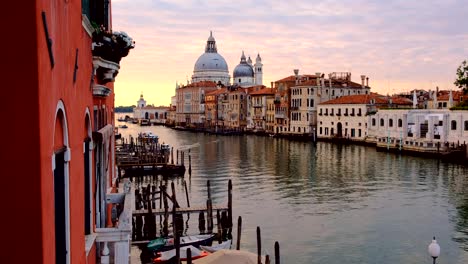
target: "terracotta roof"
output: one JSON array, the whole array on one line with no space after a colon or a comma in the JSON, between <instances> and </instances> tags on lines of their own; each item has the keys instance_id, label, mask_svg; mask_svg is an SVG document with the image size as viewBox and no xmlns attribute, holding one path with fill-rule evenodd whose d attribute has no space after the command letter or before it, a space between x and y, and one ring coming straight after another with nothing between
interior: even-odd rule
<instances>
[{"instance_id":1,"label":"terracotta roof","mask_svg":"<svg viewBox=\"0 0 468 264\"><path fill-rule=\"evenodd\" d=\"M253 91L248 94L255 95L274 95L275 93L275 91L273 89L269 88L264 88L262 89L257 91Z\"/></svg>"},{"instance_id":2,"label":"terracotta roof","mask_svg":"<svg viewBox=\"0 0 468 264\"><path fill-rule=\"evenodd\" d=\"M393 97L389 97L373 93L369 94L343 96L338 98L321 103L322 104L370 104L371 99L374 99L375 104L389 104L389 99L392 99L392 104L401 105L412 105L412 101L406 98L402 97L395 96Z\"/></svg>"},{"instance_id":3,"label":"terracotta roof","mask_svg":"<svg viewBox=\"0 0 468 264\"><path fill-rule=\"evenodd\" d=\"M437 97L437 100L440 101L449 101L450 93L450 91L440 91ZM452 91L452 95L453 101L457 101L457 103L462 95L463 97L463 92L459 91Z\"/></svg>"},{"instance_id":4,"label":"terracotta roof","mask_svg":"<svg viewBox=\"0 0 468 264\"><path fill-rule=\"evenodd\" d=\"M296 76L295 75L291 75L289 76L279 80L275 81L275 83L278 82L283 82L294 81L296 80ZM316 75L306 74L304 75L300 75L298 76L302 79L300 80L307 78L307 77L311 78L315 78L317 77Z\"/></svg>"}]
</instances>

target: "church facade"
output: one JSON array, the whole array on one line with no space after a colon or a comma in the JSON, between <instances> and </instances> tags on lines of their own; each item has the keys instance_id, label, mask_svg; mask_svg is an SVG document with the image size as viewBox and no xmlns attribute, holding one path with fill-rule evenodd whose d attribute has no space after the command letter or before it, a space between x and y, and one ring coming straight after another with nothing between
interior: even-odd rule
<instances>
[{"instance_id":1,"label":"church facade","mask_svg":"<svg viewBox=\"0 0 468 264\"><path fill-rule=\"evenodd\" d=\"M184 85L176 84L176 124L191 126L201 126L206 121L205 112L205 94L223 87L229 88L240 87L246 88L263 84L263 66L260 54L257 54L254 65L250 57L246 58L244 52L242 52L240 62L234 69L232 76L232 83L228 65L225 59L218 52L216 41L211 31L205 46L205 52L199 57L195 63L191 82Z\"/></svg>"}]
</instances>

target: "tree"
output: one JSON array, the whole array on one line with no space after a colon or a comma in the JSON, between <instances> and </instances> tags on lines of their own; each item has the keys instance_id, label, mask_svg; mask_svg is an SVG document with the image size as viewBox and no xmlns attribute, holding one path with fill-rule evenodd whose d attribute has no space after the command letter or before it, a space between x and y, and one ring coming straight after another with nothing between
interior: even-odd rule
<instances>
[{"instance_id":1,"label":"tree","mask_svg":"<svg viewBox=\"0 0 468 264\"><path fill-rule=\"evenodd\" d=\"M457 77L457 78L454 83L457 87L463 89L464 94L467 94L468 92L468 64L466 60L461 63L461 64L458 68L456 73Z\"/></svg>"}]
</instances>

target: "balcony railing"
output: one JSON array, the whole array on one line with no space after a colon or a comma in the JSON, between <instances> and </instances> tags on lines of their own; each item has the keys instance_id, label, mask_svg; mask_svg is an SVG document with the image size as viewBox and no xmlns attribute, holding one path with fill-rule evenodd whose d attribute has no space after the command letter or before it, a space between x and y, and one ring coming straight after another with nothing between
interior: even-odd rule
<instances>
[{"instance_id":1,"label":"balcony railing","mask_svg":"<svg viewBox=\"0 0 468 264\"><path fill-rule=\"evenodd\" d=\"M284 119L285 118L285 114L283 113L275 113L274 117L276 118L280 118Z\"/></svg>"},{"instance_id":2,"label":"balcony railing","mask_svg":"<svg viewBox=\"0 0 468 264\"><path fill-rule=\"evenodd\" d=\"M130 247L132 231L132 213L134 205L134 197L131 183L129 179L124 179L124 183L120 189L121 193L106 193L107 204L118 204L123 205L123 209L118 218L118 222L115 227L107 228L96 228L95 235L96 233L96 248L98 256L98 263L107 264L105 263L126 264L130 264Z\"/></svg>"},{"instance_id":3,"label":"balcony railing","mask_svg":"<svg viewBox=\"0 0 468 264\"><path fill-rule=\"evenodd\" d=\"M118 73L120 60L128 55L129 51L134 48L135 44L132 38L128 36L125 32L113 32L108 31L102 27L101 28L95 27L92 39L93 43L92 44L93 66L96 71L99 83L104 84L108 82L113 82L115 77Z\"/></svg>"}]
</instances>

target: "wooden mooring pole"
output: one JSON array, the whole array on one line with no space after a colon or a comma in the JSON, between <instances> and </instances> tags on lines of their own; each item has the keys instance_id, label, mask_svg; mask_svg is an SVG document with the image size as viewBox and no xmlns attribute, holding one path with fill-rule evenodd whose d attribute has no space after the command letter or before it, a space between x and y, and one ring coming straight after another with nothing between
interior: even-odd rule
<instances>
[{"instance_id":1,"label":"wooden mooring pole","mask_svg":"<svg viewBox=\"0 0 468 264\"><path fill-rule=\"evenodd\" d=\"M187 182L185 180L183 181L185 190L187 204L188 208L190 208L190 204L188 192L187 186Z\"/></svg>"},{"instance_id":2,"label":"wooden mooring pole","mask_svg":"<svg viewBox=\"0 0 468 264\"><path fill-rule=\"evenodd\" d=\"M239 215L238 220L237 237L236 250L240 250L241 235L242 225L242 217L240 216Z\"/></svg>"},{"instance_id":3,"label":"wooden mooring pole","mask_svg":"<svg viewBox=\"0 0 468 264\"><path fill-rule=\"evenodd\" d=\"M275 244L275 264L280 264L280 249L278 241L276 241Z\"/></svg>"},{"instance_id":4,"label":"wooden mooring pole","mask_svg":"<svg viewBox=\"0 0 468 264\"><path fill-rule=\"evenodd\" d=\"M257 226L256 232L257 236L257 256L258 256L257 260L257 264L262 264L261 261L261 238L260 227Z\"/></svg>"},{"instance_id":5,"label":"wooden mooring pole","mask_svg":"<svg viewBox=\"0 0 468 264\"><path fill-rule=\"evenodd\" d=\"M230 179L228 182L228 211L227 216L228 220L227 225L225 228L228 228L227 233L227 234L230 238L232 235L232 229L233 225L232 216L232 182Z\"/></svg>"}]
</instances>

